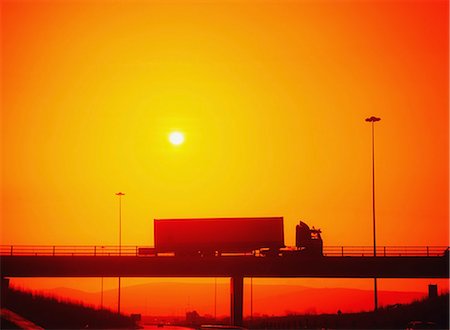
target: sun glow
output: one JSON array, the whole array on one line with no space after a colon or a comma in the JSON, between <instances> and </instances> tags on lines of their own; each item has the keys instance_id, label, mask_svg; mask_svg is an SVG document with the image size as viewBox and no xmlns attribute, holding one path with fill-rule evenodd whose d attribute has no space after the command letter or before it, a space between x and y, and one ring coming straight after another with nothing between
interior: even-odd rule
<instances>
[{"instance_id":1,"label":"sun glow","mask_svg":"<svg viewBox=\"0 0 450 330\"><path fill-rule=\"evenodd\" d=\"M179 145L183 143L184 141L184 134L180 132L173 132L169 134L169 140L171 144L175 145Z\"/></svg>"}]
</instances>

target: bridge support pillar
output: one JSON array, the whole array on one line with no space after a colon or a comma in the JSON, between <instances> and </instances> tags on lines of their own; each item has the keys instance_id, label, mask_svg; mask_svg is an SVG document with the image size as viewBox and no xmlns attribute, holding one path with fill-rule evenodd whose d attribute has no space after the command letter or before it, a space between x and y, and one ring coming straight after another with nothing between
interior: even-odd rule
<instances>
[{"instance_id":1,"label":"bridge support pillar","mask_svg":"<svg viewBox=\"0 0 450 330\"><path fill-rule=\"evenodd\" d=\"M235 326L243 326L243 287L244 289L243 280L243 276L233 276L230 283L231 295L231 324Z\"/></svg>"}]
</instances>

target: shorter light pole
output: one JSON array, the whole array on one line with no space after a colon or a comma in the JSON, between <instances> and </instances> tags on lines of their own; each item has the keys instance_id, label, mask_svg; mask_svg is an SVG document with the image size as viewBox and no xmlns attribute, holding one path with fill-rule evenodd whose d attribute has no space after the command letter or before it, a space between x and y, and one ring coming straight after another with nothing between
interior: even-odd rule
<instances>
[{"instance_id":1,"label":"shorter light pole","mask_svg":"<svg viewBox=\"0 0 450 330\"><path fill-rule=\"evenodd\" d=\"M252 322L253 320L253 277L251 277L250 280L250 316Z\"/></svg>"},{"instance_id":2,"label":"shorter light pole","mask_svg":"<svg viewBox=\"0 0 450 330\"><path fill-rule=\"evenodd\" d=\"M103 292L104 294L103 282L104 278L102 276L101 279L101 296L100 309L103 309Z\"/></svg>"},{"instance_id":3,"label":"shorter light pole","mask_svg":"<svg viewBox=\"0 0 450 330\"><path fill-rule=\"evenodd\" d=\"M102 275L101 280L101 302L100 304L102 310L103 308L103 304L104 288L104 278ZM104 253L104 246L101 246L102 251L101 254L103 257Z\"/></svg>"},{"instance_id":4,"label":"shorter light pole","mask_svg":"<svg viewBox=\"0 0 450 330\"><path fill-rule=\"evenodd\" d=\"M214 320L218 319L217 318L217 278L215 278L214 281Z\"/></svg>"},{"instance_id":5,"label":"shorter light pole","mask_svg":"<svg viewBox=\"0 0 450 330\"><path fill-rule=\"evenodd\" d=\"M125 194L126 193L119 192L115 194L118 196L119 196L119 256L121 256L121 199ZM120 314L120 310L121 294L121 277L118 277L118 314Z\"/></svg>"},{"instance_id":6,"label":"shorter light pole","mask_svg":"<svg viewBox=\"0 0 450 330\"><path fill-rule=\"evenodd\" d=\"M121 199L125 194L126 193L119 192L115 194L118 196L119 196L119 257L121 254Z\"/></svg>"}]
</instances>

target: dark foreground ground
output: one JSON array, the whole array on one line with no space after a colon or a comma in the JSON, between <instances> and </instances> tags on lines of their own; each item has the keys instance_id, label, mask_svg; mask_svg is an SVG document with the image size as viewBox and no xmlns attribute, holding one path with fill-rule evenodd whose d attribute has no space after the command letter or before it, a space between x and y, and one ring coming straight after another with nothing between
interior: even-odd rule
<instances>
[{"instance_id":1,"label":"dark foreground ground","mask_svg":"<svg viewBox=\"0 0 450 330\"><path fill-rule=\"evenodd\" d=\"M398 304L381 308L376 312L369 312L342 314L301 315L292 315L276 317L259 317L252 320L246 319L243 327L250 329L425 329L449 329L449 293L440 296L402 305ZM2 301L2 308L7 308L45 329L134 329L138 327L129 316L120 315L108 310L101 310L80 304L62 301L54 298L41 296L26 292L10 289ZM191 319L187 322L183 322L178 325L194 328L201 328L202 324L211 323L199 316L195 319ZM0 326L1 329L21 329L12 323L2 318ZM164 325L160 324L159 329L164 330ZM226 324L228 320L222 320L221 324Z\"/></svg>"},{"instance_id":2,"label":"dark foreground ground","mask_svg":"<svg viewBox=\"0 0 450 330\"><path fill-rule=\"evenodd\" d=\"M434 298L429 298L409 304L402 305L398 304L381 308L376 312L369 312L342 314L298 315L293 315L281 317L259 318L246 322L246 327L253 329L406 329L410 328L417 329L425 328L438 329L449 329L449 295L445 294Z\"/></svg>"},{"instance_id":3,"label":"dark foreground ground","mask_svg":"<svg viewBox=\"0 0 450 330\"><path fill-rule=\"evenodd\" d=\"M369 312L338 314L302 315L292 315L275 317L263 316L244 320L244 327L247 329L449 329L449 293L433 298L428 298L408 304L397 304L381 308L376 312ZM197 319L190 322L180 323L180 325L200 328L202 324L215 322L211 320L202 319L199 315ZM224 319L220 323L227 324L228 320Z\"/></svg>"},{"instance_id":4,"label":"dark foreground ground","mask_svg":"<svg viewBox=\"0 0 450 330\"><path fill-rule=\"evenodd\" d=\"M118 314L108 310L100 310L87 306L50 297L45 297L41 295L34 295L30 292L9 289L6 293L2 291L2 308L6 308L39 326L45 329L128 329L135 328L135 324L130 317ZM0 329L19 329L21 328L3 317L1 319Z\"/></svg>"}]
</instances>

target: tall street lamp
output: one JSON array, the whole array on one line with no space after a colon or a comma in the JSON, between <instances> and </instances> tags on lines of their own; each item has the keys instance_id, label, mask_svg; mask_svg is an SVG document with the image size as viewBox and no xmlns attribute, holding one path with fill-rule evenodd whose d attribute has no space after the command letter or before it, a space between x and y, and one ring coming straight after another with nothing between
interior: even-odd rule
<instances>
[{"instance_id":1,"label":"tall street lamp","mask_svg":"<svg viewBox=\"0 0 450 330\"><path fill-rule=\"evenodd\" d=\"M375 205L375 168L374 137L374 123L379 121L382 119L374 116L369 117L364 120L371 123L372 131L372 204L373 226L373 247L374 251L373 252L375 258L376 256L376 238ZM378 308L377 285L377 279L378 278L374 277L374 306L375 312Z\"/></svg>"},{"instance_id":2,"label":"tall street lamp","mask_svg":"<svg viewBox=\"0 0 450 330\"><path fill-rule=\"evenodd\" d=\"M126 194L122 192L119 192L114 195L120 196L119 197L119 256L121 256L121 198ZM120 314L120 308L121 290L121 277L119 277L118 280L118 314Z\"/></svg>"}]
</instances>

